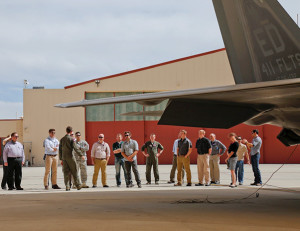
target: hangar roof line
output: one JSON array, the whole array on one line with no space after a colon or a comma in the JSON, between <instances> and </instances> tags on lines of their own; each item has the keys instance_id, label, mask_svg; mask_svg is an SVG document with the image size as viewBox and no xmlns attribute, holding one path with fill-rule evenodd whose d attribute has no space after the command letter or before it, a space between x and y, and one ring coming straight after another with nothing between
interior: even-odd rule
<instances>
[{"instance_id":1,"label":"hangar roof line","mask_svg":"<svg viewBox=\"0 0 300 231\"><path fill-rule=\"evenodd\" d=\"M133 70L116 74L103 77L99 77L94 79L82 82L76 84L70 85L63 87L66 89L71 88L89 83L99 79L102 80L117 77L145 70L155 68L161 66L186 60L194 58L211 54L219 52L226 50L225 48L220 48L222 49L219 49L211 51L198 54L190 56L177 59L161 63Z\"/></svg>"}]
</instances>

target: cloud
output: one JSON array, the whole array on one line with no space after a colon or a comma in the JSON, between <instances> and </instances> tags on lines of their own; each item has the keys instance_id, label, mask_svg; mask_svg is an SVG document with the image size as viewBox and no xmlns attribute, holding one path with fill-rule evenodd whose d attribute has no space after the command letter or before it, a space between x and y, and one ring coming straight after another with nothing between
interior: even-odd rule
<instances>
[{"instance_id":1,"label":"cloud","mask_svg":"<svg viewBox=\"0 0 300 231\"><path fill-rule=\"evenodd\" d=\"M23 79L28 79L30 83L29 87L38 86L44 86L48 88L61 88L65 86L95 78L122 72L220 48L224 47L221 35L211 0L202 1L196 0L183 1L179 0L113 0L63 0L42 1L38 0L12 0L0 2L0 81L0 101L22 102ZM299 13L299 7L298 0L280 1L288 12ZM5 112L1 109L0 116L4 117Z\"/></svg>"},{"instance_id":2,"label":"cloud","mask_svg":"<svg viewBox=\"0 0 300 231\"><path fill-rule=\"evenodd\" d=\"M15 119L20 117L23 116L23 103L21 102L14 102L0 101L0 109L1 107L0 119Z\"/></svg>"}]
</instances>

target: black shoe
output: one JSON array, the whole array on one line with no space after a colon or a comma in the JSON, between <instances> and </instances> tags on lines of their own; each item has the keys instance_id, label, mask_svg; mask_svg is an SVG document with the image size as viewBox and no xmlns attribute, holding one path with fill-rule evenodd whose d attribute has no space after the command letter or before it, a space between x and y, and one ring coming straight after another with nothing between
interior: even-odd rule
<instances>
[{"instance_id":1,"label":"black shoe","mask_svg":"<svg viewBox=\"0 0 300 231\"><path fill-rule=\"evenodd\" d=\"M197 183L197 184L194 185L196 186L203 186L205 185L201 183Z\"/></svg>"},{"instance_id":2,"label":"black shoe","mask_svg":"<svg viewBox=\"0 0 300 231\"><path fill-rule=\"evenodd\" d=\"M152 182L147 182L146 185L150 185L151 183Z\"/></svg>"},{"instance_id":3,"label":"black shoe","mask_svg":"<svg viewBox=\"0 0 300 231\"><path fill-rule=\"evenodd\" d=\"M14 188L10 188L7 190L14 190Z\"/></svg>"},{"instance_id":4,"label":"black shoe","mask_svg":"<svg viewBox=\"0 0 300 231\"><path fill-rule=\"evenodd\" d=\"M52 188L53 189L62 189L57 185L53 185Z\"/></svg>"},{"instance_id":5,"label":"black shoe","mask_svg":"<svg viewBox=\"0 0 300 231\"><path fill-rule=\"evenodd\" d=\"M130 184L125 186L128 188L134 187L134 184Z\"/></svg>"},{"instance_id":6,"label":"black shoe","mask_svg":"<svg viewBox=\"0 0 300 231\"><path fill-rule=\"evenodd\" d=\"M159 182L157 181L154 182L156 183L154 184L159 185Z\"/></svg>"},{"instance_id":7,"label":"black shoe","mask_svg":"<svg viewBox=\"0 0 300 231\"><path fill-rule=\"evenodd\" d=\"M106 185L103 185L103 187L108 188L110 186Z\"/></svg>"},{"instance_id":8,"label":"black shoe","mask_svg":"<svg viewBox=\"0 0 300 231\"><path fill-rule=\"evenodd\" d=\"M216 184L216 182L215 181L211 181L210 184Z\"/></svg>"},{"instance_id":9,"label":"black shoe","mask_svg":"<svg viewBox=\"0 0 300 231\"><path fill-rule=\"evenodd\" d=\"M18 188L15 189L17 190L23 190L23 188L22 187L18 187Z\"/></svg>"},{"instance_id":10,"label":"black shoe","mask_svg":"<svg viewBox=\"0 0 300 231\"><path fill-rule=\"evenodd\" d=\"M210 183L206 183L205 186L210 186L211 184Z\"/></svg>"},{"instance_id":11,"label":"black shoe","mask_svg":"<svg viewBox=\"0 0 300 231\"><path fill-rule=\"evenodd\" d=\"M171 180L166 183L170 184L175 183L175 181Z\"/></svg>"},{"instance_id":12,"label":"black shoe","mask_svg":"<svg viewBox=\"0 0 300 231\"><path fill-rule=\"evenodd\" d=\"M255 182L253 183L249 184L255 186L256 186L257 183Z\"/></svg>"},{"instance_id":13,"label":"black shoe","mask_svg":"<svg viewBox=\"0 0 300 231\"><path fill-rule=\"evenodd\" d=\"M142 185L140 184L138 184L138 188L142 188Z\"/></svg>"},{"instance_id":14,"label":"black shoe","mask_svg":"<svg viewBox=\"0 0 300 231\"><path fill-rule=\"evenodd\" d=\"M93 185L92 188L97 188L97 186L95 185Z\"/></svg>"},{"instance_id":15,"label":"black shoe","mask_svg":"<svg viewBox=\"0 0 300 231\"><path fill-rule=\"evenodd\" d=\"M193 186L191 185L193 184L189 183L185 186Z\"/></svg>"},{"instance_id":16,"label":"black shoe","mask_svg":"<svg viewBox=\"0 0 300 231\"><path fill-rule=\"evenodd\" d=\"M5 186L1 188L4 190L6 190L8 188Z\"/></svg>"}]
</instances>

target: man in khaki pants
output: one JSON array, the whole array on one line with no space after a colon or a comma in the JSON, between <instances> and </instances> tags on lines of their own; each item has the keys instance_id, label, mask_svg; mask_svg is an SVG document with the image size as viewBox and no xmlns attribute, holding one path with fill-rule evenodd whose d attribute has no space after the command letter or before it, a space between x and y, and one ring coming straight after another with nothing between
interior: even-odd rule
<instances>
[{"instance_id":1,"label":"man in khaki pants","mask_svg":"<svg viewBox=\"0 0 300 231\"><path fill-rule=\"evenodd\" d=\"M197 160L198 177L199 183L194 185L197 186L202 186L204 185L203 178L205 178L205 186L209 186L210 184L209 177L209 157L211 153L212 150L210 142L205 136L205 131L203 130L199 130L199 134L198 132L199 137L197 141L196 142L196 146L198 155Z\"/></svg>"},{"instance_id":2,"label":"man in khaki pants","mask_svg":"<svg viewBox=\"0 0 300 231\"><path fill-rule=\"evenodd\" d=\"M192 145L191 141L187 138L187 132L186 130L182 130L180 131L181 137L179 141L178 140L177 155L177 179L178 183L173 186L181 186L182 184L182 175L183 165L186 171L187 181L187 185L185 186L192 186L191 181L190 159L190 155L192 151Z\"/></svg>"},{"instance_id":3,"label":"man in khaki pants","mask_svg":"<svg viewBox=\"0 0 300 231\"><path fill-rule=\"evenodd\" d=\"M45 166L44 185L45 189L47 190L49 189L48 180L50 170L52 170L51 178L52 184L52 188L55 189L60 189L60 188L57 184L57 172L58 160L59 142L55 137L55 129L49 129L49 136L44 140L45 154Z\"/></svg>"},{"instance_id":4,"label":"man in khaki pants","mask_svg":"<svg viewBox=\"0 0 300 231\"><path fill-rule=\"evenodd\" d=\"M213 133L211 133L210 136L210 141L212 148L212 150L209 161L210 170L211 184L220 184L220 169L219 171L220 156L224 154L226 150L226 149L225 145L220 142L220 141L216 139L216 135Z\"/></svg>"},{"instance_id":5,"label":"man in khaki pants","mask_svg":"<svg viewBox=\"0 0 300 231\"><path fill-rule=\"evenodd\" d=\"M92 160L94 164L94 168L93 181L92 179L93 186L91 187L95 188L97 187L97 183L99 171L101 168L102 183L103 187L110 187L107 185L106 178L106 168L108 161L110 157L110 150L109 145L105 142L104 141L104 134L99 134L98 138L98 142L94 143L92 147L91 156Z\"/></svg>"}]
</instances>

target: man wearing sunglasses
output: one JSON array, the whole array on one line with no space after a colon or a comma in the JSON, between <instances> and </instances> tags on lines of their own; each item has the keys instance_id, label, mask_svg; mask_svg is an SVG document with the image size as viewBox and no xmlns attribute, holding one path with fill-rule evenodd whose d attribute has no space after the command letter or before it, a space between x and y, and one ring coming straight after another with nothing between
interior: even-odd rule
<instances>
[{"instance_id":1,"label":"man wearing sunglasses","mask_svg":"<svg viewBox=\"0 0 300 231\"><path fill-rule=\"evenodd\" d=\"M4 166L8 166L8 185L9 189L7 190L13 190L14 188L14 184L13 177L15 174L15 185L17 190L24 190L21 186L22 174L22 166L24 165L25 157L24 152L23 145L17 141L19 136L15 131L11 135L11 141L8 142L5 146L3 153Z\"/></svg>"},{"instance_id":2,"label":"man wearing sunglasses","mask_svg":"<svg viewBox=\"0 0 300 231\"><path fill-rule=\"evenodd\" d=\"M94 168L93 181L92 179L93 186L91 187L95 188L97 187L97 183L99 171L101 168L101 172L102 182L103 187L109 187L107 184L106 167L110 157L110 149L109 145L105 142L104 141L104 134L99 134L98 138L98 142L94 143L92 147L91 153L91 157L94 164Z\"/></svg>"},{"instance_id":3,"label":"man wearing sunglasses","mask_svg":"<svg viewBox=\"0 0 300 231\"><path fill-rule=\"evenodd\" d=\"M131 168L132 168L138 187L141 188L141 182L137 166L137 158L136 156L139 150L137 141L131 139L131 132L127 131L124 133L125 139L121 147L121 153L122 155L125 159L125 165L127 177L126 182L126 186L127 188L132 187L134 186L132 182L131 173Z\"/></svg>"},{"instance_id":4,"label":"man wearing sunglasses","mask_svg":"<svg viewBox=\"0 0 300 231\"><path fill-rule=\"evenodd\" d=\"M52 188L55 189L60 189L60 188L57 184L57 176L58 156L59 142L55 137L55 129L49 129L49 136L45 139L44 143L45 151L45 166L44 185L44 186L47 191L49 188L48 183L48 179L50 171L51 169L51 176Z\"/></svg>"}]
</instances>

